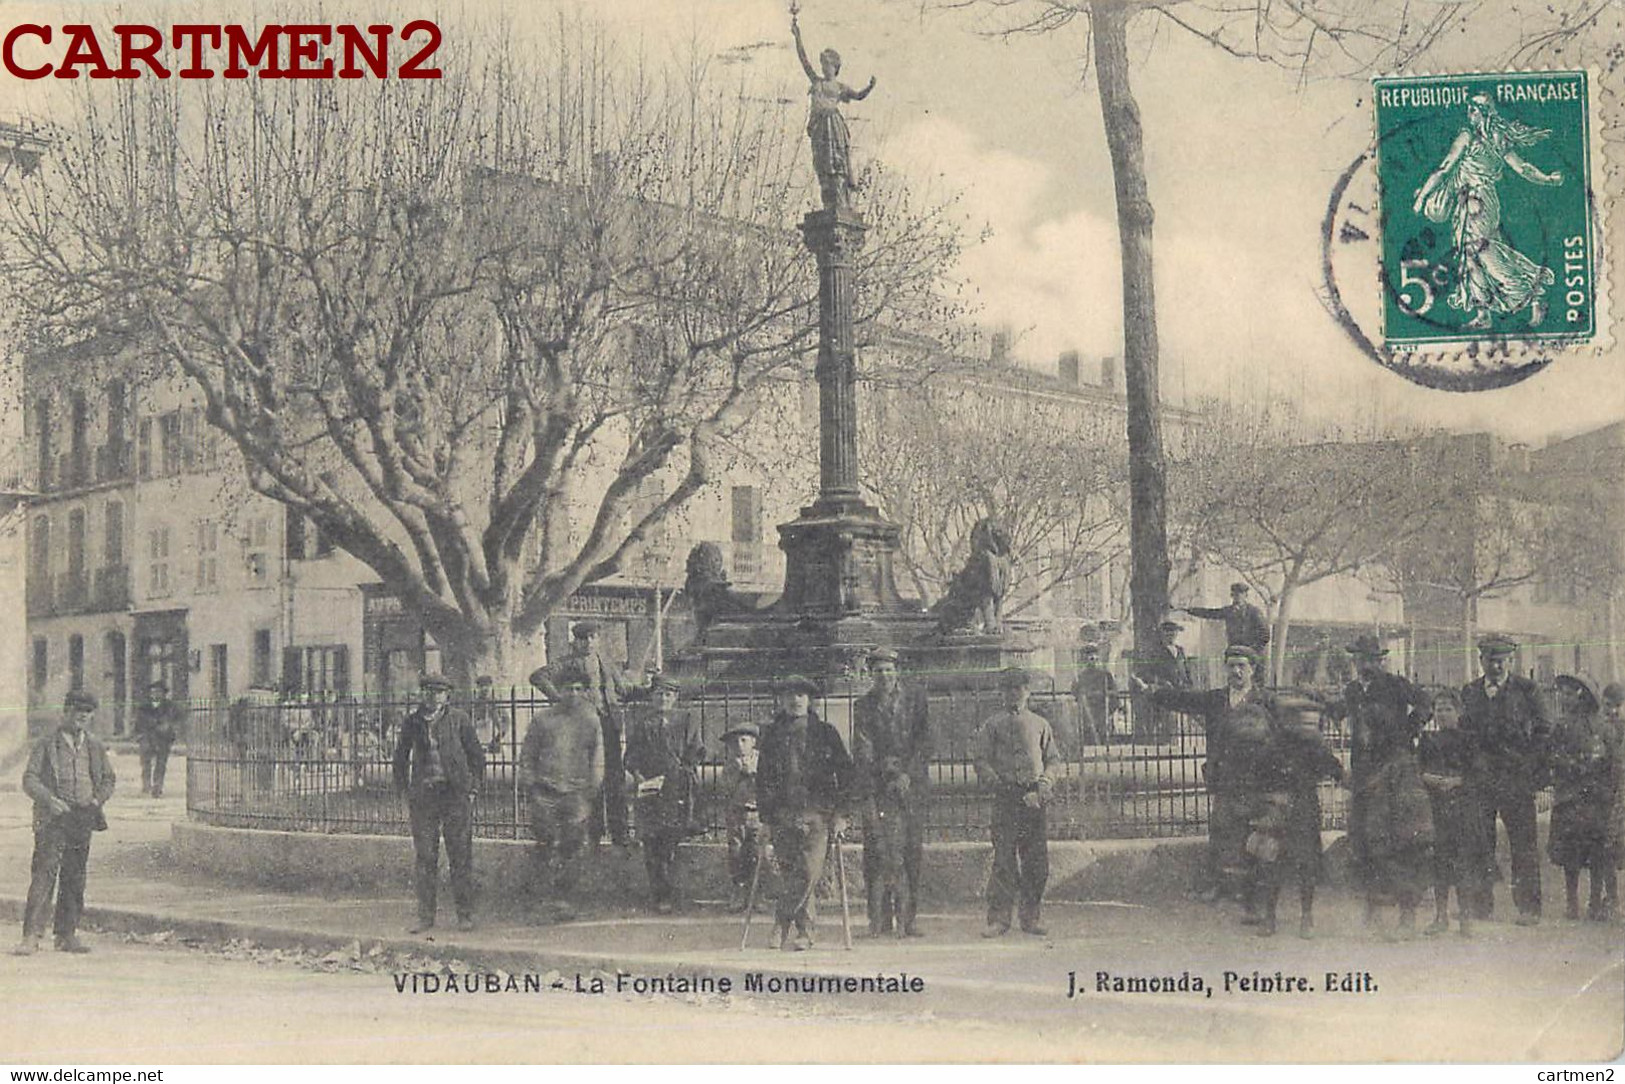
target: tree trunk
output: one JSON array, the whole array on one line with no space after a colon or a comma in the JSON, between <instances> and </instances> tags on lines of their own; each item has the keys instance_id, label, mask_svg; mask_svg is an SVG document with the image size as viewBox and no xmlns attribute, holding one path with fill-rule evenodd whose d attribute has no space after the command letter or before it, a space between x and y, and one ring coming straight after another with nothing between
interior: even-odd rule
<instances>
[{"instance_id":1,"label":"tree trunk","mask_svg":"<svg viewBox=\"0 0 1625 1084\"><path fill-rule=\"evenodd\" d=\"M1144 665L1167 655L1158 641L1157 627L1166 613L1170 570L1166 539L1166 466L1160 425L1158 347L1153 278L1153 210L1147 194L1140 115L1130 87L1126 34L1129 13L1111 4L1092 4L1089 13L1105 131L1113 168L1122 265L1126 397L1131 499L1131 609L1136 657Z\"/></svg>"},{"instance_id":2,"label":"tree trunk","mask_svg":"<svg viewBox=\"0 0 1625 1084\"><path fill-rule=\"evenodd\" d=\"M526 687L528 673L543 662L539 652L534 660L528 659L522 647L512 634L501 629L481 630L471 626L466 632L435 638L441 647L444 671L456 684L459 689L471 689L479 676L490 676L496 687L504 690L511 685Z\"/></svg>"},{"instance_id":3,"label":"tree trunk","mask_svg":"<svg viewBox=\"0 0 1625 1084\"><path fill-rule=\"evenodd\" d=\"M1461 623L1463 655L1463 683L1474 680L1477 657L1476 642L1475 599L1469 595L1464 595L1461 600L1462 604L1462 619Z\"/></svg>"}]
</instances>

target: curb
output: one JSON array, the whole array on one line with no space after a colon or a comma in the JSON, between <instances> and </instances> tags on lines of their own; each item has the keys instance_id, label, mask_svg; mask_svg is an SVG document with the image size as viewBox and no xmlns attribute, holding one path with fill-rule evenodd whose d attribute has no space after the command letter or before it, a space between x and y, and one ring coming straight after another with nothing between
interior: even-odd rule
<instances>
[{"instance_id":1,"label":"curb","mask_svg":"<svg viewBox=\"0 0 1625 1084\"><path fill-rule=\"evenodd\" d=\"M575 981L589 982L595 973L609 983L604 995L698 999L740 998L797 1012L823 1006L837 1012L886 1010L894 1014L963 1017L985 1022L991 998L1003 1000L1011 1015L1030 1022L1047 1016L1088 1033L1120 1033L1141 1040L1158 1035L1183 1036L1206 1033L1220 1019L1292 1018L1288 1012L1261 1005L1210 999L1196 1004L1186 995L1140 994L1125 1002L1088 1001L1068 1002L1060 985L960 977L921 977L925 984L919 994L746 989L744 975L759 976L770 987L774 980L804 983L812 979L912 978L916 974L893 962L867 965L831 946L813 956L795 956L811 966L792 968L765 963L759 956L743 957L735 964L653 955L612 956L595 952L508 948L405 937L358 936L161 913L128 907L86 906L83 922L100 932L122 934L176 933L178 939L217 942L244 940L270 950L347 951L359 942L364 952L375 946L391 953L431 958L438 966L435 972L417 971L409 974L447 973L454 962L465 975L498 970L516 975L556 972L567 985L555 992L588 994L569 985ZM730 994L640 993L629 989L617 995L613 980L620 972L636 978L729 979ZM19 922L25 900L0 896L0 918ZM1114 1028L1110 1017L1121 1018L1122 1029ZM383 980L396 973L379 972Z\"/></svg>"}]
</instances>

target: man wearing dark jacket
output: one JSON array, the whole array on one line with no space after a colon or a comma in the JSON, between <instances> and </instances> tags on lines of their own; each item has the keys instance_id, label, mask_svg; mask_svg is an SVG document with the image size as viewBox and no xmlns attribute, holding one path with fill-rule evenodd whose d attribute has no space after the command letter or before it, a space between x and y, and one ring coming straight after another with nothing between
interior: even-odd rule
<instances>
[{"instance_id":1,"label":"man wearing dark jacket","mask_svg":"<svg viewBox=\"0 0 1625 1084\"><path fill-rule=\"evenodd\" d=\"M629 729L625 768L635 781L637 828L656 913L670 914L680 902L675 876L677 847L690 832L698 797L698 767L704 757L704 745L697 722L690 713L677 710L680 689L676 680L662 674L651 681L651 704L635 713Z\"/></svg>"},{"instance_id":2,"label":"man wearing dark jacket","mask_svg":"<svg viewBox=\"0 0 1625 1084\"><path fill-rule=\"evenodd\" d=\"M815 891L821 877L831 839L845 829L841 812L852 786L853 765L837 731L810 710L816 687L806 677L792 676L780 682L776 692L776 715L761 737L756 785L759 813L770 830L773 854L781 876L774 939L780 947L803 951L813 946L816 920ZM792 923L797 931L793 942L788 939Z\"/></svg>"},{"instance_id":3,"label":"man wearing dark jacket","mask_svg":"<svg viewBox=\"0 0 1625 1084\"><path fill-rule=\"evenodd\" d=\"M1347 720L1351 738L1348 832L1355 879L1364 891L1366 922L1374 922L1382 900L1390 898L1400 905L1400 936L1411 937L1415 929L1415 909L1430 879L1433 823L1416 753L1418 735L1433 711L1430 696L1407 679L1384 670L1387 651L1372 634L1362 634L1345 648L1357 667L1357 677L1345 686L1342 697L1325 704L1328 717Z\"/></svg>"},{"instance_id":4,"label":"man wearing dark jacket","mask_svg":"<svg viewBox=\"0 0 1625 1084\"><path fill-rule=\"evenodd\" d=\"M181 706L169 698L167 684L160 679L149 684L147 699L136 706L133 730L138 749L142 772L142 794L157 798L162 797L170 751L185 715Z\"/></svg>"},{"instance_id":5,"label":"man wearing dark jacket","mask_svg":"<svg viewBox=\"0 0 1625 1084\"><path fill-rule=\"evenodd\" d=\"M1184 607L1184 612L1199 618L1224 621L1227 646L1242 645L1251 648L1262 656L1267 648L1270 637L1268 624L1261 610L1248 600L1249 588L1245 583L1237 582L1230 585L1231 603L1223 607Z\"/></svg>"},{"instance_id":6,"label":"man wearing dark jacket","mask_svg":"<svg viewBox=\"0 0 1625 1084\"><path fill-rule=\"evenodd\" d=\"M1489 636L1478 642L1482 677L1462 688L1463 728L1476 742L1481 754L1478 769L1469 783L1480 797L1485 834L1493 851L1498 814L1505 826L1511 850L1513 899L1521 926L1538 924L1541 912L1540 863L1536 844L1535 792L1546 783L1550 724L1534 683L1510 671L1517 644L1504 636ZM1487 920L1493 909L1493 880L1488 877L1481 879L1474 903L1474 917Z\"/></svg>"},{"instance_id":7,"label":"man wearing dark jacket","mask_svg":"<svg viewBox=\"0 0 1625 1084\"><path fill-rule=\"evenodd\" d=\"M114 793L115 775L102 743L84 729L96 706L95 697L77 689L66 696L60 727L34 744L23 778L23 791L34 801L33 824L35 837L30 886L25 907L22 938L13 951L17 955L33 955L43 938L47 916L53 914L52 897L56 896L52 925L56 949L77 954L89 951L75 933L83 908L87 866L92 832L107 828L102 808Z\"/></svg>"},{"instance_id":8,"label":"man wearing dark jacket","mask_svg":"<svg viewBox=\"0 0 1625 1084\"><path fill-rule=\"evenodd\" d=\"M1158 709L1174 711L1201 718L1204 732L1206 757L1202 770L1209 795L1208 847L1197 891L1202 898L1211 902L1224 894L1242 895L1247 868L1245 844L1249 831L1245 786L1238 764L1228 760L1236 717L1254 718L1260 711L1273 718L1274 698L1255 681L1259 656L1251 647L1233 644L1224 654L1226 686L1203 691L1165 687L1150 689L1151 704ZM1147 685L1136 677L1130 680L1136 691L1146 691Z\"/></svg>"},{"instance_id":9,"label":"man wearing dark jacket","mask_svg":"<svg viewBox=\"0 0 1625 1084\"><path fill-rule=\"evenodd\" d=\"M484 753L470 719L464 712L448 707L453 684L443 675L431 672L420 678L423 701L402 722L392 764L395 787L407 800L416 859L414 881L417 900L417 921L407 932L416 934L431 929L435 925L440 840L444 836L459 929L473 929L472 804L485 768Z\"/></svg>"},{"instance_id":10,"label":"man wearing dark jacket","mask_svg":"<svg viewBox=\"0 0 1625 1084\"><path fill-rule=\"evenodd\" d=\"M929 775L930 741L925 690L901 683L898 654L887 647L870 652L868 661L875 685L853 704L853 754L857 791L863 810L863 860L870 934L896 933L901 936L920 936L916 919L923 850L924 813Z\"/></svg>"}]
</instances>

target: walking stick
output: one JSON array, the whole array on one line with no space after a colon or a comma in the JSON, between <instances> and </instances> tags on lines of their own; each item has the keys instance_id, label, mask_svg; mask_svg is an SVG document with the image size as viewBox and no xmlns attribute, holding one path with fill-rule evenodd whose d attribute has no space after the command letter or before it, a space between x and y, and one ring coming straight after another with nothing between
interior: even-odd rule
<instances>
[{"instance_id":1,"label":"walking stick","mask_svg":"<svg viewBox=\"0 0 1625 1084\"><path fill-rule=\"evenodd\" d=\"M760 839L755 853L755 861L753 865L752 874L747 894L746 909L740 946L741 952L746 949L753 917L763 856L761 852Z\"/></svg>"},{"instance_id":2,"label":"walking stick","mask_svg":"<svg viewBox=\"0 0 1625 1084\"><path fill-rule=\"evenodd\" d=\"M838 883L841 899L841 912L844 949L848 951L852 950L852 939L848 891L844 863L844 853L839 835L834 830L834 824L831 823L830 841L835 851Z\"/></svg>"}]
</instances>

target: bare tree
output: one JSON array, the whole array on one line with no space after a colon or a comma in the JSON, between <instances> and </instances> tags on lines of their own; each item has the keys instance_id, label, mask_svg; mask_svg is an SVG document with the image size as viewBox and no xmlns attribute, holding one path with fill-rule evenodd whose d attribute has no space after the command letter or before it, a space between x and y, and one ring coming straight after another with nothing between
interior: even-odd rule
<instances>
[{"instance_id":1,"label":"bare tree","mask_svg":"<svg viewBox=\"0 0 1625 1084\"><path fill-rule=\"evenodd\" d=\"M1140 110L1131 87L1130 29L1192 36L1232 57L1278 65L1300 75L1355 75L1377 70L1405 70L1452 33L1478 32L1507 40L1502 50L1509 64L1528 65L1557 57L1575 61L1571 45L1590 39L1609 43L1622 21L1618 6L1603 0L1508 4L1508 10L1485 10L1480 0L1450 0L1424 5L1397 0L1368 4L1312 0L911 0L922 9L963 9L986 15L993 34L1004 37L1048 34L1083 27L1082 73L1095 75L1113 172L1121 254L1131 488L1131 602L1137 657L1154 660L1164 654L1155 636L1168 599L1167 467L1159 409L1159 351L1153 268L1153 206L1144 166L1144 135ZM1608 52L1609 71L1617 69L1619 56Z\"/></svg>"},{"instance_id":2,"label":"bare tree","mask_svg":"<svg viewBox=\"0 0 1625 1084\"><path fill-rule=\"evenodd\" d=\"M1272 614L1270 669L1272 681L1280 682L1296 593L1309 584L1373 567L1421 539L1432 525L1439 502L1454 499L1451 478L1434 476L1432 484L1419 484L1418 453L1414 442L1390 434L1343 431L1329 425L1307 425L1290 406L1272 405L1253 410L1214 404L1208 423L1192 441L1174 476L1180 514L1191 526L1190 542L1199 554L1233 569L1256 588Z\"/></svg>"},{"instance_id":3,"label":"bare tree","mask_svg":"<svg viewBox=\"0 0 1625 1084\"><path fill-rule=\"evenodd\" d=\"M816 344L816 273L793 228L810 200L795 118L777 101L713 79L701 59L666 68L622 51L601 30L563 26L539 65L516 64L489 38L434 83L246 80L179 85L151 79L87 87L46 168L17 189L6 217L9 280L31 315L68 338L110 334L187 377L241 457L250 486L311 520L417 613L455 671L507 672L512 648L581 585L615 574L647 535L715 477L717 452L750 416L760 390L807 365ZM882 179L866 204L873 238L856 270L860 321L906 327L942 315L934 285L956 251L946 220Z\"/></svg>"},{"instance_id":4,"label":"bare tree","mask_svg":"<svg viewBox=\"0 0 1625 1084\"><path fill-rule=\"evenodd\" d=\"M943 375L903 393L882 394L883 407L864 432L866 482L883 508L902 527L901 563L923 601L934 602L966 560L972 527L983 518L996 518L1011 537L1013 569L1003 612L1011 616L1105 566L1124 547L1126 486L1122 441L1114 415L1025 395L1017 388L988 389L986 376Z\"/></svg>"},{"instance_id":5,"label":"bare tree","mask_svg":"<svg viewBox=\"0 0 1625 1084\"><path fill-rule=\"evenodd\" d=\"M1607 600L1617 588L1620 570L1616 529L1610 529L1608 504L1615 496L1595 481L1609 476L1605 468L1572 483L1559 472L1495 457L1488 436L1437 434L1416 442L1411 449L1409 479L1427 513L1422 530L1399 546L1372 572L1379 585L1402 596L1409 614L1434 615L1458 625L1464 672L1473 672L1480 604L1537 585L1562 595Z\"/></svg>"}]
</instances>

